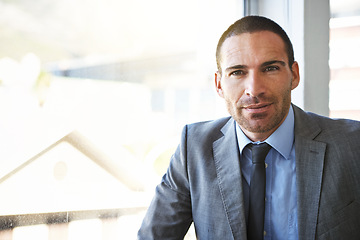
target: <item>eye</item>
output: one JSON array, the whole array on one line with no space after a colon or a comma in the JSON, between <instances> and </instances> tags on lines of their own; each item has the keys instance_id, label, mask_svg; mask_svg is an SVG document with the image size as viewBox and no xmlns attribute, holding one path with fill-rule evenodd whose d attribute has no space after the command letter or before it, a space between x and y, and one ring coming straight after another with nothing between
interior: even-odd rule
<instances>
[{"instance_id":1,"label":"eye","mask_svg":"<svg viewBox=\"0 0 360 240\"><path fill-rule=\"evenodd\" d=\"M228 75L233 76L242 76L246 74L246 72L242 70L237 70L232 72Z\"/></svg>"},{"instance_id":2,"label":"eye","mask_svg":"<svg viewBox=\"0 0 360 240\"><path fill-rule=\"evenodd\" d=\"M279 66L267 66L264 70L264 72L269 72L276 71L280 69Z\"/></svg>"}]
</instances>

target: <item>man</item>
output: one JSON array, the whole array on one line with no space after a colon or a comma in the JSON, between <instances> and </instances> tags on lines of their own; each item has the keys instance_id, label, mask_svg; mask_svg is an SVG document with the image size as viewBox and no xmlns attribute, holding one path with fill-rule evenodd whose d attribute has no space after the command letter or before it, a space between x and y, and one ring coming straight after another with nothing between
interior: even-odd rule
<instances>
[{"instance_id":1,"label":"man","mask_svg":"<svg viewBox=\"0 0 360 240\"><path fill-rule=\"evenodd\" d=\"M248 16L236 22L225 31L218 43L217 54L218 71L215 75L215 86L220 97L224 98L231 117L207 122L191 124L184 128L180 144L172 158L167 172L158 187L138 234L138 239L182 239L193 221L198 239L360 239L360 224L357 219L360 215L360 122L348 120L334 120L303 111L291 103L291 92L300 82L298 63L294 61L292 45L288 37L281 27L267 18L256 16ZM253 174L256 164L252 162L257 144L264 142L270 147L264 155L265 163L260 164L266 173L265 188L259 197L253 193L261 188ZM255 209L255 205L260 203L260 207Z\"/></svg>"}]
</instances>

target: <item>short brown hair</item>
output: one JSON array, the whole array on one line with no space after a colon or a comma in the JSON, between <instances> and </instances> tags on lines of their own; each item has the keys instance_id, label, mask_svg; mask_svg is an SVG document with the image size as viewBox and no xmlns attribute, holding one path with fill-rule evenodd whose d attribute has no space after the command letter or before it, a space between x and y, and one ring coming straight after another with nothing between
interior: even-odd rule
<instances>
[{"instance_id":1,"label":"short brown hair","mask_svg":"<svg viewBox=\"0 0 360 240\"><path fill-rule=\"evenodd\" d=\"M224 42L227 38L245 33L250 33L262 31L269 31L274 33L280 36L285 43L285 47L288 57L288 62L290 69L294 62L294 56L293 47L291 42L288 36L284 30L275 22L265 17L259 16L247 16L232 24L228 29L224 32L219 40L216 51L216 60L218 71L221 72L221 67L220 63L221 59L221 48Z\"/></svg>"}]
</instances>

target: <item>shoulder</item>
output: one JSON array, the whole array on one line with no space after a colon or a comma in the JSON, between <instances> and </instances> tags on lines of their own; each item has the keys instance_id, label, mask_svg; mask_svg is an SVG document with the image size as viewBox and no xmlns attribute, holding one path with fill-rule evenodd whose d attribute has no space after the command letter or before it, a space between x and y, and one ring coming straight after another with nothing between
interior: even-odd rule
<instances>
[{"instance_id":1,"label":"shoulder","mask_svg":"<svg viewBox=\"0 0 360 240\"><path fill-rule=\"evenodd\" d=\"M344 131L349 132L356 131L360 131L360 122L358 121L349 119L331 118L323 116L313 113L309 112L305 112L308 116L310 118L317 122L319 125L323 130L337 131Z\"/></svg>"},{"instance_id":2,"label":"shoulder","mask_svg":"<svg viewBox=\"0 0 360 240\"><path fill-rule=\"evenodd\" d=\"M332 139L332 138L337 136L348 137L356 137L360 142L360 122L355 120L347 119L335 119L323 116L313 113L304 111L296 107L294 108L295 116L295 122L296 128L299 134L303 134L306 133L310 135L318 135L317 138L321 138L325 140L328 138Z\"/></svg>"},{"instance_id":3,"label":"shoulder","mask_svg":"<svg viewBox=\"0 0 360 240\"><path fill-rule=\"evenodd\" d=\"M325 129L337 130L352 131L359 131L360 129L360 122L355 120L347 119L338 119L326 117L312 113L308 113L309 116L317 121L321 127L322 126Z\"/></svg>"},{"instance_id":4,"label":"shoulder","mask_svg":"<svg viewBox=\"0 0 360 240\"><path fill-rule=\"evenodd\" d=\"M231 120L231 117L226 117L218 119L207 121L193 123L186 125L187 129L191 131L200 132L206 132L214 130L219 130Z\"/></svg>"},{"instance_id":5,"label":"shoulder","mask_svg":"<svg viewBox=\"0 0 360 240\"><path fill-rule=\"evenodd\" d=\"M187 139L187 141L206 142L211 142L223 136L223 129L229 128L229 127L233 126L234 120L230 117L226 117L218 119L207 121L199 122L188 124L184 127L182 135L182 139Z\"/></svg>"}]
</instances>

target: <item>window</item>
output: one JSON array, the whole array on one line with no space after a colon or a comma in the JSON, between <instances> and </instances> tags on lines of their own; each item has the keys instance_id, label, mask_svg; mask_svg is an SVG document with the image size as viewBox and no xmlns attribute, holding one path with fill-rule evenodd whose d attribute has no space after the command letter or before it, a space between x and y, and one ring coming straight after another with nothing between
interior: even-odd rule
<instances>
[{"instance_id":1,"label":"window","mask_svg":"<svg viewBox=\"0 0 360 240\"><path fill-rule=\"evenodd\" d=\"M0 184L0 239L27 239L30 231L33 238L44 239L78 239L85 228L93 230L83 238L130 239L135 235L153 192L154 185L158 183L170 154L178 142L182 126L187 123L216 117L224 112L218 106L212 80L215 69L215 48L219 37L228 25L241 17L243 10L242 2L235 0L214 1L194 0L177 1L161 0L150 1L144 0L127 1L107 0L50 1L44 0L33 2L18 0L0 2L0 141L1 147Z\"/></svg>"},{"instance_id":2,"label":"window","mask_svg":"<svg viewBox=\"0 0 360 240\"><path fill-rule=\"evenodd\" d=\"M360 100L359 96L360 88L360 61L357 57L360 53L360 5L359 1L350 1L330 1L331 9L330 32L330 62L329 60L331 74L330 85L330 116L333 117L350 118L360 120Z\"/></svg>"}]
</instances>

